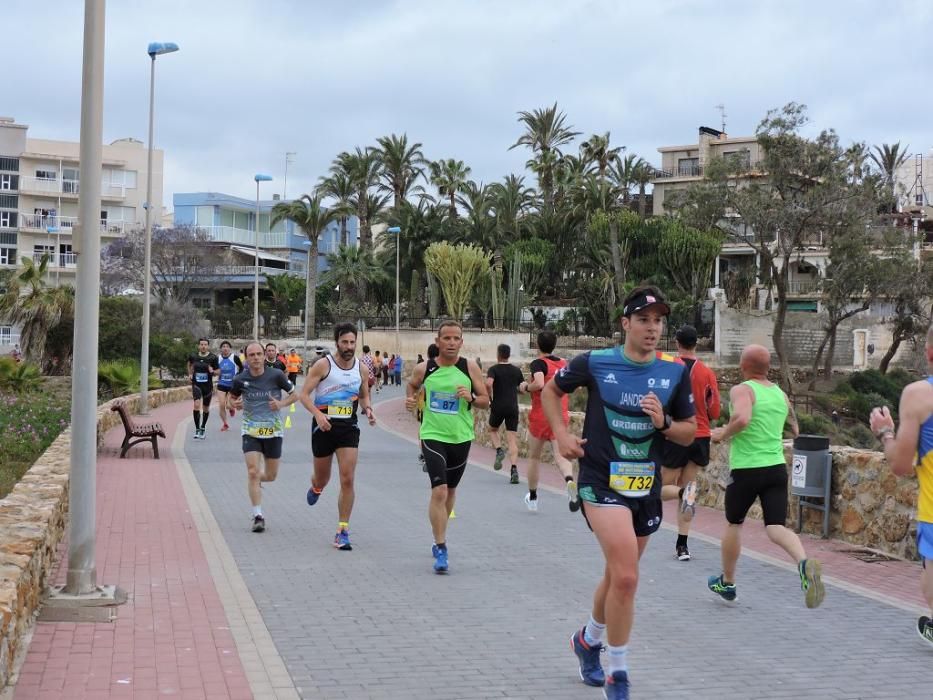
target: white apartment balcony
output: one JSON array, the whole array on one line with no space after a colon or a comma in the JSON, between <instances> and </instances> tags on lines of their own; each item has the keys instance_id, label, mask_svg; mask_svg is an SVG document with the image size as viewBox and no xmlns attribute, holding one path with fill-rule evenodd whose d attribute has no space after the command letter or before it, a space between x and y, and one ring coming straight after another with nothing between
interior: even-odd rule
<instances>
[{"instance_id":1,"label":"white apartment balcony","mask_svg":"<svg viewBox=\"0 0 933 700\"><path fill-rule=\"evenodd\" d=\"M77 265L77 254L73 253L60 253L56 256L54 252L48 253L34 252L31 257L35 263L39 264L44 256L49 256L48 268L52 269L74 269Z\"/></svg>"},{"instance_id":2,"label":"white apartment balcony","mask_svg":"<svg viewBox=\"0 0 933 700\"><path fill-rule=\"evenodd\" d=\"M197 230L203 232L213 241L224 242L249 246L254 246L256 242L254 231L226 226L198 226ZM259 248L287 248L287 232L259 232Z\"/></svg>"},{"instance_id":3,"label":"white apartment balcony","mask_svg":"<svg viewBox=\"0 0 933 700\"><path fill-rule=\"evenodd\" d=\"M49 216L19 212L19 228L25 231L46 233L51 226L57 228L62 232L71 232L77 222L77 217L59 216ZM126 221L101 219L99 223L101 235L123 236L135 223Z\"/></svg>"},{"instance_id":4,"label":"white apartment balcony","mask_svg":"<svg viewBox=\"0 0 933 700\"><path fill-rule=\"evenodd\" d=\"M54 179L30 177L20 177L19 192L26 194L41 195L76 199L79 193L79 181L72 179ZM115 185L101 185L101 199L111 201L122 201L126 195L126 187Z\"/></svg>"},{"instance_id":5,"label":"white apartment balcony","mask_svg":"<svg viewBox=\"0 0 933 700\"><path fill-rule=\"evenodd\" d=\"M20 334L11 332L0 332L0 347L12 347L16 345L20 342ZM0 327L4 331L6 331L6 327Z\"/></svg>"}]
</instances>

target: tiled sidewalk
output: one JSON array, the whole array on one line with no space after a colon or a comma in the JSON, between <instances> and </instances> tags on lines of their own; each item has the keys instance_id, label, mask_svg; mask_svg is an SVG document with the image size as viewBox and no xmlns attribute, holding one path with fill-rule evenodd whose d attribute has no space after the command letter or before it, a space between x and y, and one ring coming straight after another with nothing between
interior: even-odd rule
<instances>
[{"instance_id":1,"label":"tiled sidewalk","mask_svg":"<svg viewBox=\"0 0 933 700\"><path fill-rule=\"evenodd\" d=\"M159 448L163 459L154 460L149 447L134 447L126 460L119 459L118 445L122 439L122 426L108 432L97 470L97 582L118 585L129 593L129 601L119 608L116 623L38 623L14 690L15 700L48 699L143 699L173 697L195 700L253 698L250 687L193 521L170 449L177 425L188 413L190 405L185 402L155 409L154 418L162 423L168 436ZM60 566L54 578L64 583L65 566Z\"/></svg>"}]
</instances>

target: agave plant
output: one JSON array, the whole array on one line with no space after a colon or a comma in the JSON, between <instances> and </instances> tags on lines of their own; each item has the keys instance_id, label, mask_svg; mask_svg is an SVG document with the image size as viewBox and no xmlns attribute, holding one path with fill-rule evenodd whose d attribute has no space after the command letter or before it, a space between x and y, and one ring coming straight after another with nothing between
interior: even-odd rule
<instances>
[{"instance_id":1,"label":"agave plant","mask_svg":"<svg viewBox=\"0 0 933 700\"><path fill-rule=\"evenodd\" d=\"M99 363L98 371L98 381L106 385L114 397L122 396L139 391L141 375L139 362L132 360L112 360ZM154 373L149 374L149 388L160 388L162 384Z\"/></svg>"}]
</instances>

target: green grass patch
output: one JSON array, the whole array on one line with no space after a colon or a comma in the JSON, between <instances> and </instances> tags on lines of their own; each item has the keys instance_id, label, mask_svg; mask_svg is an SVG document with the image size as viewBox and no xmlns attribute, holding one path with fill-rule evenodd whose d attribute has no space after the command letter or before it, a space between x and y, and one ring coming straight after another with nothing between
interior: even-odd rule
<instances>
[{"instance_id":1,"label":"green grass patch","mask_svg":"<svg viewBox=\"0 0 933 700\"><path fill-rule=\"evenodd\" d=\"M0 452L0 497L6 496L34 462L68 425L70 418L70 393L53 390L17 394L0 391L0 435L4 435L3 448Z\"/></svg>"}]
</instances>

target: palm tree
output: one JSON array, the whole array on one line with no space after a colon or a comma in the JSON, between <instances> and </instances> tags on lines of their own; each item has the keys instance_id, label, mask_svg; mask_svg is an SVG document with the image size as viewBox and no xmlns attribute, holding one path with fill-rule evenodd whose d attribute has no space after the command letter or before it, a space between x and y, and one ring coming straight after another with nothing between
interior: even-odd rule
<instances>
[{"instance_id":1,"label":"palm tree","mask_svg":"<svg viewBox=\"0 0 933 700\"><path fill-rule=\"evenodd\" d=\"M634 170L633 175L634 182L639 186L638 213L643 220L646 216L646 186L655 177L655 169L646 161L640 159Z\"/></svg>"},{"instance_id":2,"label":"palm tree","mask_svg":"<svg viewBox=\"0 0 933 700\"><path fill-rule=\"evenodd\" d=\"M580 145L580 156L583 161L593 167L601 179L605 177L609 165L615 162L625 147L620 146L614 148L610 146L610 132L606 131L603 135L593 135Z\"/></svg>"},{"instance_id":3,"label":"palm tree","mask_svg":"<svg viewBox=\"0 0 933 700\"><path fill-rule=\"evenodd\" d=\"M612 163L609 169L609 176L621 193L623 205L628 206L631 195L631 189L636 183L636 177L637 169L643 161L640 157L633 153L630 153Z\"/></svg>"},{"instance_id":4,"label":"palm tree","mask_svg":"<svg viewBox=\"0 0 933 700\"><path fill-rule=\"evenodd\" d=\"M398 210L402 203L413 189L417 179L423 175L423 166L426 162L421 150L422 144L418 143L409 144L406 133L400 137L393 134L377 140L379 147L373 150L380 162L381 168L381 180L380 189L390 193L393 198L393 209Z\"/></svg>"},{"instance_id":5,"label":"palm tree","mask_svg":"<svg viewBox=\"0 0 933 700\"><path fill-rule=\"evenodd\" d=\"M560 147L569 143L579 134L566 124L566 115L558 110L556 101L551 107L519 112L518 121L525 126L525 132L508 150L521 146L527 146L540 162L536 170L546 209L553 207L553 179L554 169L560 158Z\"/></svg>"},{"instance_id":6,"label":"palm tree","mask_svg":"<svg viewBox=\"0 0 933 700\"><path fill-rule=\"evenodd\" d=\"M272 225L286 219L291 221L303 231L310 242L308 266L306 273L305 326L304 340L306 345L309 338L309 334L315 327L315 312L319 247L319 239L329 225L338 220L342 212L335 208L324 208L320 194L313 196L305 194L298 199L290 202L280 202L272 208Z\"/></svg>"},{"instance_id":7,"label":"palm tree","mask_svg":"<svg viewBox=\"0 0 933 700\"><path fill-rule=\"evenodd\" d=\"M466 189L468 179L471 169L461 161L450 158L451 159L429 162L430 181L438 190L439 196L449 198L449 214L452 220L458 218L456 204L459 193Z\"/></svg>"},{"instance_id":8,"label":"palm tree","mask_svg":"<svg viewBox=\"0 0 933 700\"><path fill-rule=\"evenodd\" d=\"M370 286L387 282L390 277L383 266L377 261L372 251L349 246L340 246L335 253L331 253L327 257L329 267L323 277L323 282L329 286L334 285L339 285L341 289L341 296L346 296L359 308L366 302L367 290Z\"/></svg>"},{"instance_id":9,"label":"palm tree","mask_svg":"<svg viewBox=\"0 0 933 700\"><path fill-rule=\"evenodd\" d=\"M22 269L6 277L3 286L4 290L0 297L0 315L13 325L20 327L20 344L25 357L41 365L45 364L49 337L62 325L73 320L74 312L74 290L70 287L50 287L45 281L48 264L50 259L49 255L43 255L38 265L31 257L21 257ZM59 356L59 366L67 366L69 358ZM55 352L61 355L64 349L56 347Z\"/></svg>"},{"instance_id":10,"label":"palm tree","mask_svg":"<svg viewBox=\"0 0 933 700\"><path fill-rule=\"evenodd\" d=\"M897 207L896 178L896 171L909 159L908 146L901 149L899 141L893 145L885 144L873 146L874 152L870 154L871 159L879 169L884 179L884 183L890 188L892 200L892 211L896 211Z\"/></svg>"},{"instance_id":11,"label":"palm tree","mask_svg":"<svg viewBox=\"0 0 933 700\"><path fill-rule=\"evenodd\" d=\"M378 155L373 149L362 149L357 147L353 153L343 152L338 155L330 169L334 175L343 174L349 179L355 191L350 203L355 207L359 225L359 236L360 246L364 248L372 248L372 237L371 224L367 215L367 209L369 190L377 185L380 171L380 163Z\"/></svg>"},{"instance_id":12,"label":"palm tree","mask_svg":"<svg viewBox=\"0 0 933 700\"><path fill-rule=\"evenodd\" d=\"M341 210L342 214L339 220L340 228L340 245L350 246L348 231L348 220L351 212L355 209L354 200L356 189L349 176L343 172L334 172L330 175L321 179L317 190L321 195L332 199L336 208Z\"/></svg>"}]
</instances>

